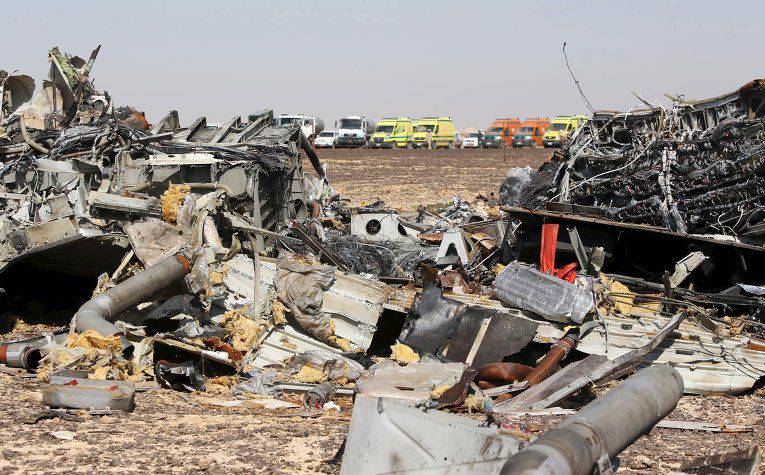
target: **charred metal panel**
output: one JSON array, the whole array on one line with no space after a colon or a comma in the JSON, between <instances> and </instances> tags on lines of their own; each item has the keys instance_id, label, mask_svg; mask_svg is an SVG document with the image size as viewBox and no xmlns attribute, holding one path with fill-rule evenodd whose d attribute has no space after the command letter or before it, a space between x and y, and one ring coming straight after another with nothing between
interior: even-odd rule
<instances>
[{"instance_id":1,"label":"charred metal panel","mask_svg":"<svg viewBox=\"0 0 765 475\"><path fill-rule=\"evenodd\" d=\"M401 342L422 353L437 354L446 340L456 329L459 324L458 312L462 309L463 305L457 301L443 297L441 289L432 285L425 288L416 299L412 307L412 315L406 322L399 338Z\"/></svg>"},{"instance_id":2,"label":"charred metal panel","mask_svg":"<svg viewBox=\"0 0 765 475\"><path fill-rule=\"evenodd\" d=\"M530 320L517 317L511 314L482 307L465 305L459 313L459 324L454 333L448 340L447 346L441 354L450 361L463 362L477 368L489 363L500 362L506 357L521 351L535 336L538 324Z\"/></svg>"}]
</instances>

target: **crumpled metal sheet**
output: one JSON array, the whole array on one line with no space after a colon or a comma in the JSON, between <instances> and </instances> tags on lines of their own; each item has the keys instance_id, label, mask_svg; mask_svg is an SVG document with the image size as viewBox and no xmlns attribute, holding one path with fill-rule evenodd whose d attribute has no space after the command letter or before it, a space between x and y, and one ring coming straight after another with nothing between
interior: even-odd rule
<instances>
[{"instance_id":1,"label":"crumpled metal sheet","mask_svg":"<svg viewBox=\"0 0 765 475\"><path fill-rule=\"evenodd\" d=\"M377 397L396 398L418 402L429 398L432 388L440 386L454 386L461 378L468 366L462 363L423 362L412 363L402 366L391 360L383 360L370 368L357 382L357 393L364 396Z\"/></svg>"},{"instance_id":2,"label":"crumpled metal sheet","mask_svg":"<svg viewBox=\"0 0 765 475\"><path fill-rule=\"evenodd\" d=\"M736 394L750 389L765 373L765 342L746 335L735 335L723 337L701 326L694 320L686 320L655 349L645 356L645 361L654 364L671 364L683 378L685 394ZM581 338L577 345L577 351L587 354L603 355L611 359L618 358L631 351L642 346L664 327L669 319L663 316L643 315L638 318L603 314L601 318L605 326L599 324ZM555 325L542 322L533 341L541 343L551 343L563 337L564 332Z\"/></svg>"},{"instance_id":3,"label":"crumpled metal sheet","mask_svg":"<svg viewBox=\"0 0 765 475\"><path fill-rule=\"evenodd\" d=\"M492 286L494 294L499 300L510 306L533 312L546 319L559 322L569 322L582 323L586 315L594 305L592 293L557 277L541 272L532 266L520 263L516 261L509 264L496 278Z\"/></svg>"},{"instance_id":4,"label":"crumpled metal sheet","mask_svg":"<svg viewBox=\"0 0 765 475\"><path fill-rule=\"evenodd\" d=\"M608 361L607 357L600 355L590 354L586 358L570 364L561 369L540 383L494 406L495 413L510 413L517 411L530 409L534 404L547 398L577 379L587 375Z\"/></svg>"},{"instance_id":5,"label":"crumpled metal sheet","mask_svg":"<svg viewBox=\"0 0 765 475\"><path fill-rule=\"evenodd\" d=\"M442 290L434 285L430 285L423 290L415 302L399 337L399 341L421 353L444 356L448 361L461 362L478 367L488 363L501 361L504 357L517 353L534 338L538 324L532 320L494 309L464 303L443 296Z\"/></svg>"},{"instance_id":6,"label":"crumpled metal sheet","mask_svg":"<svg viewBox=\"0 0 765 475\"><path fill-rule=\"evenodd\" d=\"M506 459L519 450L521 441L501 432L497 427L488 427L480 421L439 411L426 411L411 405L388 399L358 396L355 402L341 468L341 474L376 473L447 473L452 474L499 473Z\"/></svg>"},{"instance_id":7,"label":"crumpled metal sheet","mask_svg":"<svg viewBox=\"0 0 765 475\"><path fill-rule=\"evenodd\" d=\"M127 224L124 228L136 256L146 267L153 265L165 258L175 254L184 246L189 243L189 237L181 234L178 228L166 222L156 218L147 218L147 219Z\"/></svg>"},{"instance_id":8,"label":"crumpled metal sheet","mask_svg":"<svg viewBox=\"0 0 765 475\"><path fill-rule=\"evenodd\" d=\"M334 337L350 341L352 350L367 350L370 345L384 307L395 295L390 287L378 281L336 271L334 275L335 281L327 291L323 292L322 311L331 318L334 325ZM226 310L230 310L252 305L256 278L259 282L260 308L266 311L271 308L276 292L276 281L278 270L278 260L260 256L258 271L256 276L252 259L239 254L224 264L225 274L221 288L221 295L213 300L214 304ZM316 349L333 351L339 353L340 349L319 341L290 321L283 325L275 326L268 331L254 359L254 366L260 368L270 365L280 365L286 360L300 353ZM201 282L207 280L200 275Z\"/></svg>"}]
</instances>

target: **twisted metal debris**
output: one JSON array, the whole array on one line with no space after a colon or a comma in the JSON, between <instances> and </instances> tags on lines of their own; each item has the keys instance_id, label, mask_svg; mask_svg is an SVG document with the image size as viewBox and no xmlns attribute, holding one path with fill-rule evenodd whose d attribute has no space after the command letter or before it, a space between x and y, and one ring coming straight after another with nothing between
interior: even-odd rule
<instances>
[{"instance_id":1,"label":"twisted metal debris","mask_svg":"<svg viewBox=\"0 0 765 475\"><path fill-rule=\"evenodd\" d=\"M762 241L765 229L765 81L757 79L731 93L699 102L675 98L671 109L660 106L626 112L597 111L590 122L582 127L551 163L545 165L527 190L520 204L532 208L544 207L547 203L564 203L581 206L581 211L615 220L659 226L681 233L720 234Z\"/></svg>"}]
</instances>

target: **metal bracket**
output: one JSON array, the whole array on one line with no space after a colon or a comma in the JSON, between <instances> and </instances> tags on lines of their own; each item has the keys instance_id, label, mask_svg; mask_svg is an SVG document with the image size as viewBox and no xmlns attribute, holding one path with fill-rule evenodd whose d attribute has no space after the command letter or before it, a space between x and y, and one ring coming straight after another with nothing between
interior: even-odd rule
<instances>
[{"instance_id":1,"label":"metal bracket","mask_svg":"<svg viewBox=\"0 0 765 475\"><path fill-rule=\"evenodd\" d=\"M597 274L592 267L585 247L582 242L581 238L576 227L567 227L566 229L576 257L581 269L589 275L596 276Z\"/></svg>"},{"instance_id":2,"label":"metal bracket","mask_svg":"<svg viewBox=\"0 0 765 475\"><path fill-rule=\"evenodd\" d=\"M614 474L614 470L610 458L607 453L603 453L597 461L596 466L596 473L600 475L610 475Z\"/></svg>"}]
</instances>

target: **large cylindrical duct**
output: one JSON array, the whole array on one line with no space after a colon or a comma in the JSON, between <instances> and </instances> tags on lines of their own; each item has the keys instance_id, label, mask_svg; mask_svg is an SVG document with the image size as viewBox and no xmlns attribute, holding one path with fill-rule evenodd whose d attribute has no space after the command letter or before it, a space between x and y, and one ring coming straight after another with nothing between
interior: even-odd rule
<instances>
[{"instance_id":1,"label":"large cylindrical duct","mask_svg":"<svg viewBox=\"0 0 765 475\"><path fill-rule=\"evenodd\" d=\"M678 372L668 365L654 365L639 371L620 385L589 404L525 448L508 459L501 473L510 474L589 475L598 463L607 463L651 428L655 424L673 411L683 391L683 381Z\"/></svg>"},{"instance_id":2,"label":"large cylindrical duct","mask_svg":"<svg viewBox=\"0 0 765 475\"><path fill-rule=\"evenodd\" d=\"M160 290L179 280L191 271L191 263L183 254L177 254L166 258L96 296L81 306L75 316L75 331L80 332L92 329L105 336L120 334L122 330L111 322L116 316ZM122 334L123 350L128 350L133 347Z\"/></svg>"}]
</instances>

